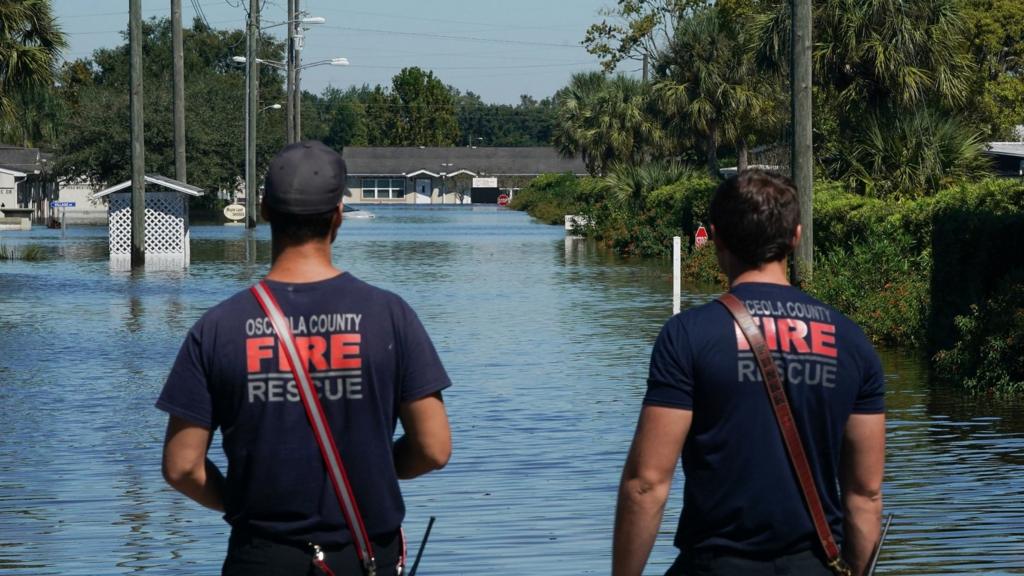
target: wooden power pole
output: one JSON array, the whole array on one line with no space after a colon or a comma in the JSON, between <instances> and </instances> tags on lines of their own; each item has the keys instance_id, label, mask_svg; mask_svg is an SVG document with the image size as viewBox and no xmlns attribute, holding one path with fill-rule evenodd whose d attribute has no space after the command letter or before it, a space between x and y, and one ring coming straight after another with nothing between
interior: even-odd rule
<instances>
[{"instance_id":1,"label":"wooden power pole","mask_svg":"<svg viewBox=\"0 0 1024 576\"><path fill-rule=\"evenodd\" d=\"M304 35L300 33L295 35L294 39L293 73L294 77L293 82L293 94L294 102L293 106L294 114L294 141L298 141L302 140L302 122L301 115L302 101L301 78L301 51L303 47L304 39ZM301 12L300 5L300 0L292 0L294 3L295 17L296 21L294 24L296 30L300 30L298 22Z\"/></svg>"},{"instance_id":2,"label":"wooden power pole","mask_svg":"<svg viewBox=\"0 0 1024 576\"><path fill-rule=\"evenodd\" d=\"M183 41L181 0L171 0L172 38L173 66L173 81L174 103L173 109L174 123L175 177L178 181L187 182L186 150L185 115L184 65L183 58Z\"/></svg>"},{"instance_id":3,"label":"wooden power pole","mask_svg":"<svg viewBox=\"0 0 1024 576\"><path fill-rule=\"evenodd\" d=\"M130 96L131 118L132 203L131 222L131 267L142 267L145 263L145 173L144 150L143 86L142 69L142 33L141 0L130 0L130 20L129 24L130 44Z\"/></svg>"},{"instance_id":4,"label":"wooden power pole","mask_svg":"<svg viewBox=\"0 0 1024 576\"><path fill-rule=\"evenodd\" d=\"M247 121L246 188L246 228L255 228L257 223L256 206L256 199L258 192L256 182L256 120L259 113L258 102L258 87L259 71L258 60L259 20L260 0L250 0L250 5L248 27L248 51L246 60L248 81Z\"/></svg>"},{"instance_id":5,"label":"wooden power pole","mask_svg":"<svg viewBox=\"0 0 1024 576\"><path fill-rule=\"evenodd\" d=\"M811 278L813 273L813 161L812 114L812 0L791 0L792 20L791 55L791 98L792 128L791 156L792 176L798 190L801 218L802 240L796 252L791 275L795 285Z\"/></svg>"},{"instance_id":6,"label":"wooden power pole","mask_svg":"<svg viewBox=\"0 0 1024 576\"><path fill-rule=\"evenodd\" d=\"M286 143L289 144L295 142L294 119L294 83L295 77L294 44L296 13L296 9L295 0L288 0L287 15L287 48L286 61L287 69L286 106Z\"/></svg>"}]
</instances>

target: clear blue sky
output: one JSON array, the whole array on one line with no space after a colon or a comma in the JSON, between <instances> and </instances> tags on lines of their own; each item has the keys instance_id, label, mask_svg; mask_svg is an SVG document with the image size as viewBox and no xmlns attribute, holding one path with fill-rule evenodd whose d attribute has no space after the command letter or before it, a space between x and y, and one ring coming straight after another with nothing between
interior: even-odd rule
<instances>
[{"instance_id":1,"label":"clear blue sky","mask_svg":"<svg viewBox=\"0 0 1024 576\"><path fill-rule=\"evenodd\" d=\"M328 22L307 32L303 58L306 63L341 55L350 59L351 67L314 67L303 72L303 88L317 93L329 85L344 87L354 84L388 84L391 77L403 67L416 66L432 70L446 83L481 95L486 102L517 103L521 93L543 99L565 85L573 72L598 68L597 60L579 45L588 26L600 20L599 10L615 0L302 0L302 7L312 15L325 17ZM94 49L120 44L120 31L127 27L128 0L52 0L57 18L70 40L67 59L89 56ZM246 0L197 0L211 26L218 28L243 28ZM287 0L266 0L262 16L263 23L284 21ZM170 0L142 0L144 18L169 16ZM182 0L185 25L189 27L196 14L192 0ZM281 37L284 26L272 29Z\"/></svg>"}]
</instances>

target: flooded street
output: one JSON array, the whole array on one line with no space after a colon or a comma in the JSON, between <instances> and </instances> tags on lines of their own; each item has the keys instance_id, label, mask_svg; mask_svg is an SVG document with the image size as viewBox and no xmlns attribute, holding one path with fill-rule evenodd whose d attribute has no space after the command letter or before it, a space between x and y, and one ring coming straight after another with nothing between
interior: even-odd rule
<instances>
[{"instance_id":1,"label":"flooded street","mask_svg":"<svg viewBox=\"0 0 1024 576\"><path fill-rule=\"evenodd\" d=\"M406 527L414 553L430 514L438 517L421 569L423 575L607 574L617 482L643 394L650 346L671 310L671 264L621 259L514 211L373 207L376 220L345 222L334 250L336 263L359 278L399 293L418 311L455 384L444 394L453 426L454 456L445 470L402 485L408 508ZM165 486L159 470L166 415L152 407L186 331L207 308L253 283L269 268L269 228L259 227L251 241L240 227L196 226L192 230L192 264L188 271L125 273L108 270L105 228L72 228L64 241L52 230L0 234L0 242L10 247L38 244L51 258L43 262L0 262L0 575L219 574L229 529L216 513L203 509ZM1024 406L989 400L968 400L928 384L926 364L914 355L884 351L889 419L886 509L896 514L878 574L1022 574L1024 568ZM648 572L662 574L676 554L671 542L683 496L678 475ZM684 308L714 297L697 289L684 294ZM218 437L210 454L223 465Z\"/></svg>"}]
</instances>

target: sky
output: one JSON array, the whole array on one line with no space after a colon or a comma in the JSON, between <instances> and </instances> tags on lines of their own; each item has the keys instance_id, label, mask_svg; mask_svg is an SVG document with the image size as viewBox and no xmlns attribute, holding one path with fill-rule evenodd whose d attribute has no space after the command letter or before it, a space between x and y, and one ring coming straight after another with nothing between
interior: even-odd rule
<instances>
[{"instance_id":1,"label":"sky","mask_svg":"<svg viewBox=\"0 0 1024 576\"><path fill-rule=\"evenodd\" d=\"M335 57L348 57L350 67L319 66L303 70L302 85L305 90L318 93L328 86L390 84L390 78L404 67L415 66L432 70L446 84L479 94L486 103L517 103L522 93L541 100L565 85L574 72L599 69L598 60L579 45L589 25L601 20L600 10L615 0L302 0L301 7L311 15L326 18L326 24L314 26L306 33L303 61L308 63ZM65 59L88 57L97 48L119 45L128 20L128 0L53 0L55 15L70 41ZM182 0L184 26L190 27L198 5L213 28L243 28L247 0ZM266 0L261 15L263 26L285 20L287 0ZM142 0L143 18L170 16L170 0ZM284 25L267 30L282 38L286 33ZM633 63L626 63L623 70L632 73Z\"/></svg>"}]
</instances>

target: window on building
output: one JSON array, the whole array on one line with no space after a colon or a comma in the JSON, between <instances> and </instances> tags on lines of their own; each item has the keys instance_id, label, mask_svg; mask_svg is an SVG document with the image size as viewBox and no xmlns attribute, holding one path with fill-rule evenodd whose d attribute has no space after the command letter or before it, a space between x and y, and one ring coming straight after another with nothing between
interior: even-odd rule
<instances>
[{"instance_id":1,"label":"window on building","mask_svg":"<svg viewBox=\"0 0 1024 576\"><path fill-rule=\"evenodd\" d=\"M405 183L404 179L378 179L364 178L362 181L362 197L365 199L400 199L404 197L405 193Z\"/></svg>"}]
</instances>

